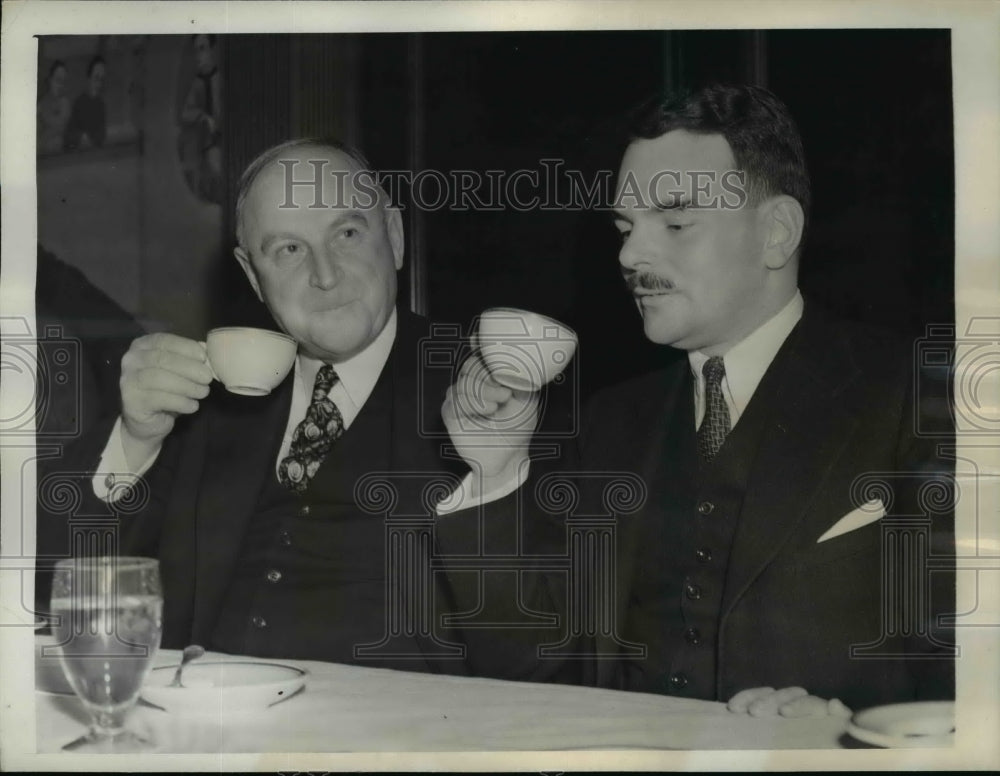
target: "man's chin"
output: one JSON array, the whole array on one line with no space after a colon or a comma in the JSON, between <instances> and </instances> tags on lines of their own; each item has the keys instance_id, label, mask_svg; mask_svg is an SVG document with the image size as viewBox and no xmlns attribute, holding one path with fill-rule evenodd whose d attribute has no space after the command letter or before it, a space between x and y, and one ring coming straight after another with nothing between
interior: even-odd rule
<instances>
[{"instance_id":1,"label":"man's chin","mask_svg":"<svg viewBox=\"0 0 1000 776\"><path fill-rule=\"evenodd\" d=\"M341 319L329 321L329 324L319 323L310 327L308 340L304 345L304 349L312 355L325 360L343 360L349 358L364 349L374 338L371 328L365 323Z\"/></svg>"},{"instance_id":2,"label":"man's chin","mask_svg":"<svg viewBox=\"0 0 1000 776\"><path fill-rule=\"evenodd\" d=\"M679 328L668 324L659 316L653 316L646 314L643 319L644 332L647 339L654 344L678 347L677 343L683 338L683 334Z\"/></svg>"}]
</instances>

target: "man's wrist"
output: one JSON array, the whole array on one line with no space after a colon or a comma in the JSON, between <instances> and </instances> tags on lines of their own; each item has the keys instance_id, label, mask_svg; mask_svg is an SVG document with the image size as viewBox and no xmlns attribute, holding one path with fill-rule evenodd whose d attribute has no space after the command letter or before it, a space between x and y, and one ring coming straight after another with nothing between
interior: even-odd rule
<instances>
[{"instance_id":1,"label":"man's wrist","mask_svg":"<svg viewBox=\"0 0 1000 776\"><path fill-rule=\"evenodd\" d=\"M472 467L470 489L470 498L479 499L496 491L507 488L513 482L520 482L522 473L530 463L530 459L526 450L515 456L498 472L487 475L476 471L476 467Z\"/></svg>"},{"instance_id":2,"label":"man's wrist","mask_svg":"<svg viewBox=\"0 0 1000 776\"><path fill-rule=\"evenodd\" d=\"M162 444L163 439L141 439L132 434L123 420L120 425L120 435L122 450L125 455L125 460L129 471L136 472L144 468L148 461L156 456Z\"/></svg>"},{"instance_id":3,"label":"man's wrist","mask_svg":"<svg viewBox=\"0 0 1000 776\"><path fill-rule=\"evenodd\" d=\"M521 487L528 476L531 460L525 457L520 467L511 467L513 471L506 480L496 476L489 478L487 488L481 489L483 478L473 471L468 472L462 482L451 495L438 503L436 511L439 516L446 516L484 505L504 498Z\"/></svg>"},{"instance_id":4,"label":"man's wrist","mask_svg":"<svg viewBox=\"0 0 1000 776\"><path fill-rule=\"evenodd\" d=\"M125 446L126 434L123 420L120 416L114 424L92 479L92 487L96 497L108 503L113 503L125 495L136 482L152 466L159 454L159 445L145 455L141 445L131 453L142 457L137 466L127 458Z\"/></svg>"}]
</instances>

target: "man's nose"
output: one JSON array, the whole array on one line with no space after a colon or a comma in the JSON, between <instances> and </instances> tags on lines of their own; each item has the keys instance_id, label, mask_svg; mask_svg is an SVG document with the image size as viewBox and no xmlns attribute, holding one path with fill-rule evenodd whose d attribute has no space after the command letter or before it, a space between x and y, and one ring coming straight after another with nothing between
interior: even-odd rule
<instances>
[{"instance_id":1,"label":"man's nose","mask_svg":"<svg viewBox=\"0 0 1000 776\"><path fill-rule=\"evenodd\" d=\"M312 254L311 265L310 284L314 287L324 290L329 290L339 283L342 276L342 270L334 254L329 251L314 251Z\"/></svg>"},{"instance_id":2,"label":"man's nose","mask_svg":"<svg viewBox=\"0 0 1000 776\"><path fill-rule=\"evenodd\" d=\"M663 251L663 245L650 234L650 229L636 225L625 239L619 253L619 262L624 269L637 270L657 263Z\"/></svg>"}]
</instances>

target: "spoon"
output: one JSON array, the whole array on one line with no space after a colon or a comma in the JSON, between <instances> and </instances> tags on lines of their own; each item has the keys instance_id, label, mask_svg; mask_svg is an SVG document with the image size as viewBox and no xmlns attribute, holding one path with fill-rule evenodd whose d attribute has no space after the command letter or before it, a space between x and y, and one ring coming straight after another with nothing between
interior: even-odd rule
<instances>
[{"instance_id":1,"label":"spoon","mask_svg":"<svg viewBox=\"0 0 1000 776\"><path fill-rule=\"evenodd\" d=\"M189 645L183 650L181 663L178 667L171 683L168 687L182 687L181 678L184 667L191 661L201 657L205 654L205 649L199 645Z\"/></svg>"}]
</instances>

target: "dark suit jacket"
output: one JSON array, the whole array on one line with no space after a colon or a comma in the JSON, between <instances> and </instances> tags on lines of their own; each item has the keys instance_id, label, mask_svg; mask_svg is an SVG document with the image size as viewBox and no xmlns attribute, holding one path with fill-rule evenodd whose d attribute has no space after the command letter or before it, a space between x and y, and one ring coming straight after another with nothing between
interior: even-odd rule
<instances>
[{"instance_id":1,"label":"dark suit jacket","mask_svg":"<svg viewBox=\"0 0 1000 776\"><path fill-rule=\"evenodd\" d=\"M950 697L953 691L950 639L935 615L954 612L954 580L947 561L953 550L953 516L949 499L935 500L952 486L952 464L937 455L936 444L948 440L923 438L914 433L921 389L915 379L913 348L867 328L833 320L808 303L803 318L784 344L759 385L743 418L754 412L761 426L757 451L748 462L747 484L725 573L721 607L717 614L716 697L723 700L748 687L801 685L817 696L839 697L853 707L923 697ZM675 459L676 439L693 428L693 383L686 358L670 367L604 391L591 401L579 452L581 471L624 470L639 473L649 489L644 509L618 519L618 590L619 633L654 646L662 640L633 594L643 576L655 573L650 546L666 546L686 521L697 519L690 463ZM887 504L888 517L818 544L817 540L843 516L875 497ZM623 663L600 662L594 668L597 683L653 691ZM918 621L901 621L908 597ZM906 571L903 560L918 564Z\"/></svg>"},{"instance_id":2,"label":"dark suit jacket","mask_svg":"<svg viewBox=\"0 0 1000 776\"><path fill-rule=\"evenodd\" d=\"M819 696L838 697L852 707L924 697L951 697L954 691L950 636L937 615L954 612L952 482L952 463L937 454L936 445L948 442L948 417L921 418L921 429L936 422L942 435L930 438L914 433L928 386L916 382L913 347L866 327L833 320L811 304L770 365L739 424L756 424L755 451L740 462L747 482L725 568L716 568L722 601L712 615L715 635L696 648L714 650L715 675L705 682L716 689L701 696L725 701L739 690L757 686L802 686ZM697 461L694 457L694 386L687 358L601 392L587 404L576 443L565 444L561 461L533 461L531 475L519 494L486 506L483 523L497 536L522 534L526 565L539 566L538 582L521 585L520 605L544 610L554 607L565 620L594 594L603 608L568 635L576 644L562 653L577 665L583 683L649 692L685 692L665 680L682 633L668 634L664 606L682 607L683 586L657 588L673 546L697 519ZM567 555L567 518L615 513L615 565L612 585L577 577L579 589L566 591L567 572L546 570L545 556ZM508 663L539 663L538 645L567 637L566 628L504 633ZM888 517L818 544L817 540L844 516L875 497L888 506ZM608 508L608 483L616 472L641 482L646 495L639 510ZM554 508L554 499L540 499L546 480L562 471L573 473L575 497ZM647 658L608 658L635 650L628 645L645 645ZM601 622L602 614L614 611L614 623ZM689 440L689 457L681 456L682 440ZM613 589L613 608L602 600Z\"/></svg>"},{"instance_id":3,"label":"dark suit jacket","mask_svg":"<svg viewBox=\"0 0 1000 776\"><path fill-rule=\"evenodd\" d=\"M164 644L208 643L238 560L241 545L264 478L273 477L277 450L288 417L293 379L291 375L267 398L249 398L229 394L217 383L196 414L180 418L131 503L118 503L112 509L94 496L88 477L96 469L110 430L110 421L80 441L66 465L67 476L75 476L81 500L71 515L40 511L39 520L48 523L39 533L39 552L55 556L69 555L67 518L123 513L113 519L119 527L119 553L160 557L165 603ZM436 475L444 472L457 482L466 469L441 457L442 437L430 437L423 431L440 423L440 408L449 378L447 370L421 372L419 342L429 331L427 321L400 310L397 338L378 383L389 382L389 391L377 387L361 412L373 415L375 432L361 440L348 429L337 445L351 445L350 471L331 472L328 476L347 479L347 493L359 477L376 472ZM395 512L406 515L428 515L419 483L411 488L404 480ZM435 573L435 614L442 615L449 607L448 579ZM385 559L381 553L371 558L374 574L381 576ZM449 660L442 670L465 673L463 661ZM458 528L455 521L440 526L442 535ZM472 578L458 574L456 584L476 584Z\"/></svg>"},{"instance_id":4,"label":"dark suit jacket","mask_svg":"<svg viewBox=\"0 0 1000 776\"><path fill-rule=\"evenodd\" d=\"M58 486L50 487L71 465L71 448L78 440L100 426L105 437L111 420L119 411L119 390L120 360L133 340L145 332L128 313L97 287L78 269L66 263L39 245L37 253L36 293L36 332L38 336L39 386L36 412L37 482L42 504L59 503ZM47 611L51 585L51 565L43 556L36 560L36 610ZM54 527L40 511L38 545L44 548L47 529Z\"/></svg>"}]
</instances>

